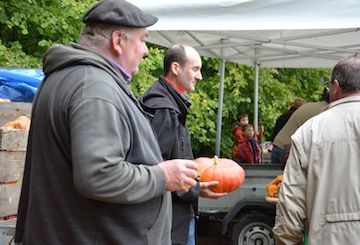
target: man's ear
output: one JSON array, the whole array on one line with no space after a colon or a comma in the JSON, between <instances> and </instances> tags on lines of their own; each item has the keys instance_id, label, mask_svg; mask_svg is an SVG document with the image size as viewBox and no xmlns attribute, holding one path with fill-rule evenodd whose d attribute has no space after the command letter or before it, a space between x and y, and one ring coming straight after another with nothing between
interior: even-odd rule
<instances>
[{"instance_id":1,"label":"man's ear","mask_svg":"<svg viewBox=\"0 0 360 245\"><path fill-rule=\"evenodd\" d=\"M116 52L117 52L121 54L125 44L124 37L122 33L118 31L114 31L111 35L111 43L112 49Z\"/></svg>"},{"instance_id":2,"label":"man's ear","mask_svg":"<svg viewBox=\"0 0 360 245\"><path fill-rule=\"evenodd\" d=\"M333 92L336 94L338 94L342 92L341 85L340 87L340 83L336 78L333 82Z\"/></svg>"},{"instance_id":3,"label":"man's ear","mask_svg":"<svg viewBox=\"0 0 360 245\"><path fill-rule=\"evenodd\" d=\"M171 65L171 70L173 74L178 75L178 74L180 67L179 63L175 62L174 61Z\"/></svg>"}]
</instances>

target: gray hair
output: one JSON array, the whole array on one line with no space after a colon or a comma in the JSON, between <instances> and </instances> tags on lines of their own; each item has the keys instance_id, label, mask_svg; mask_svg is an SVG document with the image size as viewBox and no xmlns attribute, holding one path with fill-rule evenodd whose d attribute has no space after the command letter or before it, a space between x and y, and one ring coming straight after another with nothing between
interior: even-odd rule
<instances>
[{"instance_id":1,"label":"gray hair","mask_svg":"<svg viewBox=\"0 0 360 245\"><path fill-rule=\"evenodd\" d=\"M333 69L331 76L331 81L329 82L333 82L334 80L338 80L338 81L343 93L352 93L359 92L360 90L360 54L356 52L356 54L340 60L335 66Z\"/></svg>"},{"instance_id":2,"label":"gray hair","mask_svg":"<svg viewBox=\"0 0 360 245\"><path fill-rule=\"evenodd\" d=\"M87 23L81 31L80 37L78 43L84 46L100 52L108 50L110 48L110 44L111 36L114 31L118 31L122 33L125 37L130 38L138 31L141 29L139 28L127 27L112 25L97 23Z\"/></svg>"}]
</instances>

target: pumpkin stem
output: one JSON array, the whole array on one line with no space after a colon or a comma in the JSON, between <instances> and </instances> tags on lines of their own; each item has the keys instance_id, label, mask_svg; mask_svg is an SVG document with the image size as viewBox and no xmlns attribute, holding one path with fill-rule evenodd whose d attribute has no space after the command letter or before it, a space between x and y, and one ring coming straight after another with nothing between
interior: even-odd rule
<instances>
[{"instance_id":1,"label":"pumpkin stem","mask_svg":"<svg viewBox=\"0 0 360 245\"><path fill-rule=\"evenodd\" d=\"M219 163L219 159L216 154L215 156L214 154L214 165L218 165Z\"/></svg>"}]
</instances>

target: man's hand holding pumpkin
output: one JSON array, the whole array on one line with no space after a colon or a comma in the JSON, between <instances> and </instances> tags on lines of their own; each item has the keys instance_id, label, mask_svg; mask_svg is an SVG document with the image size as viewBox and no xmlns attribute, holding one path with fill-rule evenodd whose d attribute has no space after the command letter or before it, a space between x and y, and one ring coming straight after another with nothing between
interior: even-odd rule
<instances>
[{"instance_id":1,"label":"man's hand holding pumpkin","mask_svg":"<svg viewBox=\"0 0 360 245\"><path fill-rule=\"evenodd\" d=\"M210 182L200 182L200 197L210 198L213 199L217 199L221 197L225 196L229 193L225 192L221 193L216 193L212 191L209 187L218 185L219 182L217 181L212 181Z\"/></svg>"},{"instance_id":2,"label":"man's hand holding pumpkin","mask_svg":"<svg viewBox=\"0 0 360 245\"><path fill-rule=\"evenodd\" d=\"M166 179L166 191L175 191L180 190L186 192L192 187L196 186L196 178L199 176L196 170L198 166L194 161L189 160L177 159L173 159L175 160L170 160L162 162L156 165L163 169Z\"/></svg>"}]
</instances>

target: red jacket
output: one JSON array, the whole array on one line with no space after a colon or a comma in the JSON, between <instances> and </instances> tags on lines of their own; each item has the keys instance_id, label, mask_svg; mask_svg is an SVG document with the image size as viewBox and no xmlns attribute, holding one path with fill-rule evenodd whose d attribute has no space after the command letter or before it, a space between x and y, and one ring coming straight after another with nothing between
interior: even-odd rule
<instances>
[{"instance_id":1,"label":"red jacket","mask_svg":"<svg viewBox=\"0 0 360 245\"><path fill-rule=\"evenodd\" d=\"M237 125L235 126L233 126L231 130L232 134L234 137L234 142L237 143L244 138L243 135L241 126Z\"/></svg>"},{"instance_id":2,"label":"red jacket","mask_svg":"<svg viewBox=\"0 0 360 245\"><path fill-rule=\"evenodd\" d=\"M261 149L258 144L257 140L253 138L253 140L255 148L255 153L256 159L254 159L254 155L251 144L250 139L244 137L238 144L234 146L234 157L241 163L252 163L252 164L261 162Z\"/></svg>"}]
</instances>

